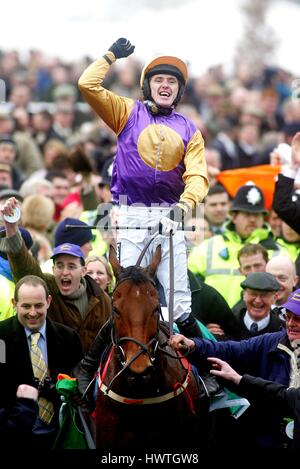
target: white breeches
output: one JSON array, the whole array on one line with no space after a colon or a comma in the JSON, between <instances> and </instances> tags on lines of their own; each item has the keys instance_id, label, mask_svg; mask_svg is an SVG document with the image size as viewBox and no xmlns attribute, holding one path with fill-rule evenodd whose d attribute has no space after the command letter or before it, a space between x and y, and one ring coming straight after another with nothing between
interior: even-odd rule
<instances>
[{"instance_id":1,"label":"white breeches","mask_svg":"<svg viewBox=\"0 0 300 469\"><path fill-rule=\"evenodd\" d=\"M191 295L188 278L187 269L187 256L185 240L183 231L177 231L173 237L174 255L174 321L184 315L189 315L191 311ZM117 236L120 264L125 267L135 264L150 236L148 230L119 230ZM158 207L150 208L146 207L120 206L118 213L118 224L121 226L139 226L143 227L156 226L161 218L167 215L170 209ZM169 280L169 237L158 235L150 245L143 258L141 264L142 267L149 265L151 261L157 246L161 245L162 258L157 271L157 277L163 288L167 304L169 304L170 283Z\"/></svg>"}]
</instances>

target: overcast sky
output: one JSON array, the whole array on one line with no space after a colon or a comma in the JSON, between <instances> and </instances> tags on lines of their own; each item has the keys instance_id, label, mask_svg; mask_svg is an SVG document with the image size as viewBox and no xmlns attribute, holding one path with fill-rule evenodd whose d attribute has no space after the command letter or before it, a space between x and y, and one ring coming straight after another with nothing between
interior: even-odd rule
<instances>
[{"instance_id":1,"label":"overcast sky","mask_svg":"<svg viewBox=\"0 0 300 469\"><path fill-rule=\"evenodd\" d=\"M177 55L189 62L192 74L202 73L208 66L220 63L230 66L238 39L242 36L243 20L240 10L241 0L83 0L52 0L48 3L37 0L8 0L3 7L5 14L1 19L1 49L9 49L13 48L25 53L29 48L40 49L52 56L58 55L67 60L71 61L83 55L90 55L93 59L100 55L119 37L128 37L136 46L135 54L143 62L158 54ZM300 6L286 1L278 1L271 7L268 22L273 27L279 39L279 45L275 62L300 76L300 68L298 48L300 41Z\"/></svg>"}]
</instances>

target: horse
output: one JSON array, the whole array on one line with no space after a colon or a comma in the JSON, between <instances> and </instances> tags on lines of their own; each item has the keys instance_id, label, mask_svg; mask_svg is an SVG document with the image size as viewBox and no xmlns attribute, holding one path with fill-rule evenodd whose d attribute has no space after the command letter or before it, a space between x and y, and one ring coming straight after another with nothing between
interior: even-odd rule
<instances>
[{"instance_id":1,"label":"horse","mask_svg":"<svg viewBox=\"0 0 300 469\"><path fill-rule=\"evenodd\" d=\"M113 307L112 318L112 344L102 358L98 373L98 389L96 401L96 448L104 450L135 451L140 450L192 448L200 449L205 446L207 431L209 400L205 386L193 371L188 359L173 351L168 345L168 329L160 319L160 307L159 296L153 279L161 258L161 251L159 245L150 264L145 269L138 266L123 267L119 264L114 249L110 249L109 259L116 278L116 284L112 298Z\"/></svg>"}]
</instances>

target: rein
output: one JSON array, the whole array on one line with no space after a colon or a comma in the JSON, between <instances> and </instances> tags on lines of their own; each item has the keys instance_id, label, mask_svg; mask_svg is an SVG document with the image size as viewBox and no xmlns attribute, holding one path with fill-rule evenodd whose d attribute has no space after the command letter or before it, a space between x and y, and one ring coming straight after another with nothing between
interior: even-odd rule
<instances>
[{"instance_id":1,"label":"rein","mask_svg":"<svg viewBox=\"0 0 300 469\"><path fill-rule=\"evenodd\" d=\"M114 336L114 332L112 327L112 339L113 345L110 350L102 372L99 370L97 374L98 376L98 386L100 391L113 400L120 403L130 405L145 405L162 403L177 397L184 392L185 392L191 412L194 412L192 400L187 388L191 378L191 365L186 358L187 354L181 355L178 351L176 354L172 354L163 349L167 344L166 340L162 345L159 345L158 336L152 339L146 344L143 343L131 337L122 337L117 342ZM157 350L173 359L179 360L186 373L183 381L174 383L173 386L173 390L165 394L159 396L144 398L132 398L120 395L111 389L112 385L119 376L143 353L148 353L151 362L155 362L156 357ZM121 363L123 367L112 379L107 386L104 382L108 368L113 355L113 351L117 349L122 349L123 359ZM125 356L122 347L118 344L129 340L140 346L140 350L133 356L127 364L124 362ZM150 356L148 348L154 341L155 343L154 351L152 356ZM167 332L161 331L165 334Z\"/></svg>"},{"instance_id":2,"label":"rein","mask_svg":"<svg viewBox=\"0 0 300 469\"><path fill-rule=\"evenodd\" d=\"M174 328L173 330L174 322L174 265L174 257L173 234L172 230L169 235L169 279L170 283L169 296L169 305L168 309L169 313L169 330L170 336L174 334ZM160 234L158 230L147 242L139 256L135 265L139 266L146 252L153 240Z\"/></svg>"},{"instance_id":3,"label":"rein","mask_svg":"<svg viewBox=\"0 0 300 469\"><path fill-rule=\"evenodd\" d=\"M155 360L156 351L158 347L158 343L157 338L152 338L147 344L143 344L143 343L134 338L125 336L119 339L116 343L113 338L113 328L112 333L113 348L120 350L122 354L123 360L121 360L122 369L113 377L106 389L106 394L109 392L111 387L114 382L120 375L124 373L125 370L129 368L132 363L140 356L143 354L147 354L152 364ZM120 342L124 342L126 341L130 341L137 344L140 348L134 356L126 364L125 359L125 354L123 349L120 345ZM148 349L155 341L154 352L152 357Z\"/></svg>"},{"instance_id":4,"label":"rein","mask_svg":"<svg viewBox=\"0 0 300 469\"><path fill-rule=\"evenodd\" d=\"M177 351L175 355L168 352L163 348L167 345L167 341L160 345L158 340L159 330L159 316L157 322L157 331L156 336L151 339L145 344L132 337L126 336L119 338L116 337L114 324L111 331L112 347L109 356L104 366L102 375L100 369L98 372L98 385L101 392L115 401L125 404L140 405L155 404L165 402L178 396L184 392L186 392L190 408L194 412L191 398L187 388L191 378L191 365L185 357L189 352L189 348L183 356ZM143 354L147 354L152 365L155 362L157 350L173 359L179 360L186 372L183 382L176 382L173 386L173 390L163 395L146 398L131 398L119 395L111 389L114 382L129 368L131 364ZM174 262L173 239L173 233L170 232L169 244L170 256L169 270L170 276L169 316L169 334L173 335L174 282ZM105 386L104 381L107 371L114 349L120 351L122 357L121 362L122 368L111 380L109 384ZM141 347L126 364L126 356L121 344L125 342L132 342ZM149 240L142 251L135 265L140 268L140 264L148 248L155 238L160 232L156 232ZM126 276L119 281L115 287L114 293L119 285L125 281L132 280L131 276ZM154 349L152 355L148 350L154 343ZM113 305L112 317L114 317L116 310ZM148 280L156 287L155 283L150 277ZM159 304L156 311L161 314Z\"/></svg>"},{"instance_id":5,"label":"rein","mask_svg":"<svg viewBox=\"0 0 300 469\"><path fill-rule=\"evenodd\" d=\"M191 398L187 390L187 387L190 381L191 377L191 365L185 357L179 357L183 366L187 372L185 378L183 382L176 382L173 386L173 390L165 394L158 396L146 398L132 398L123 396L115 392L110 389L112 383L116 377L120 375L120 372L115 376L108 386L105 385L104 382L109 364L112 358L113 348L115 347L112 347L107 361L104 366L103 373L98 372L98 382L99 390L104 394L113 400L123 404L132 405L145 405L162 403L170 400L177 397L184 392L187 394L188 402L192 412L194 411L192 403ZM121 372L125 369L123 368Z\"/></svg>"},{"instance_id":6,"label":"rein","mask_svg":"<svg viewBox=\"0 0 300 469\"><path fill-rule=\"evenodd\" d=\"M112 314L113 322L111 332L111 337L112 343L114 348L120 351L122 356L121 362L122 368L112 379L107 388L108 393L113 383L125 370L129 368L131 364L143 354L147 354L152 365L154 363L155 359L156 352L158 348L158 325L157 328L156 336L150 339L148 343L145 344L133 337L128 336L124 336L120 338L116 338L116 333L114 325L114 318L116 311L114 304L112 310ZM139 346L140 348L130 360L126 364L126 356L121 344L125 342L132 342ZM120 280L115 287L114 292L123 282L128 281L132 281L132 278L130 276L126 276ZM147 280L156 288L154 280L149 277ZM156 311L159 317L160 311L160 305L157 305ZM154 349L152 355L149 349L154 343Z\"/></svg>"}]
</instances>

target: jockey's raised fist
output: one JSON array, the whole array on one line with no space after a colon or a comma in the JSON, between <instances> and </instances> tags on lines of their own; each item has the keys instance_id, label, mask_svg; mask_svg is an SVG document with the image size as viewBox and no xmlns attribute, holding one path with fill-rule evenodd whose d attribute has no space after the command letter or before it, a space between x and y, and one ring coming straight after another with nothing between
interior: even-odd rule
<instances>
[{"instance_id":1,"label":"jockey's raised fist","mask_svg":"<svg viewBox=\"0 0 300 469\"><path fill-rule=\"evenodd\" d=\"M112 46L107 50L111 51L115 55L116 59L120 58L127 57L133 53L135 48L128 39L124 38L119 38L118 40L114 42Z\"/></svg>"}]
</instances>

